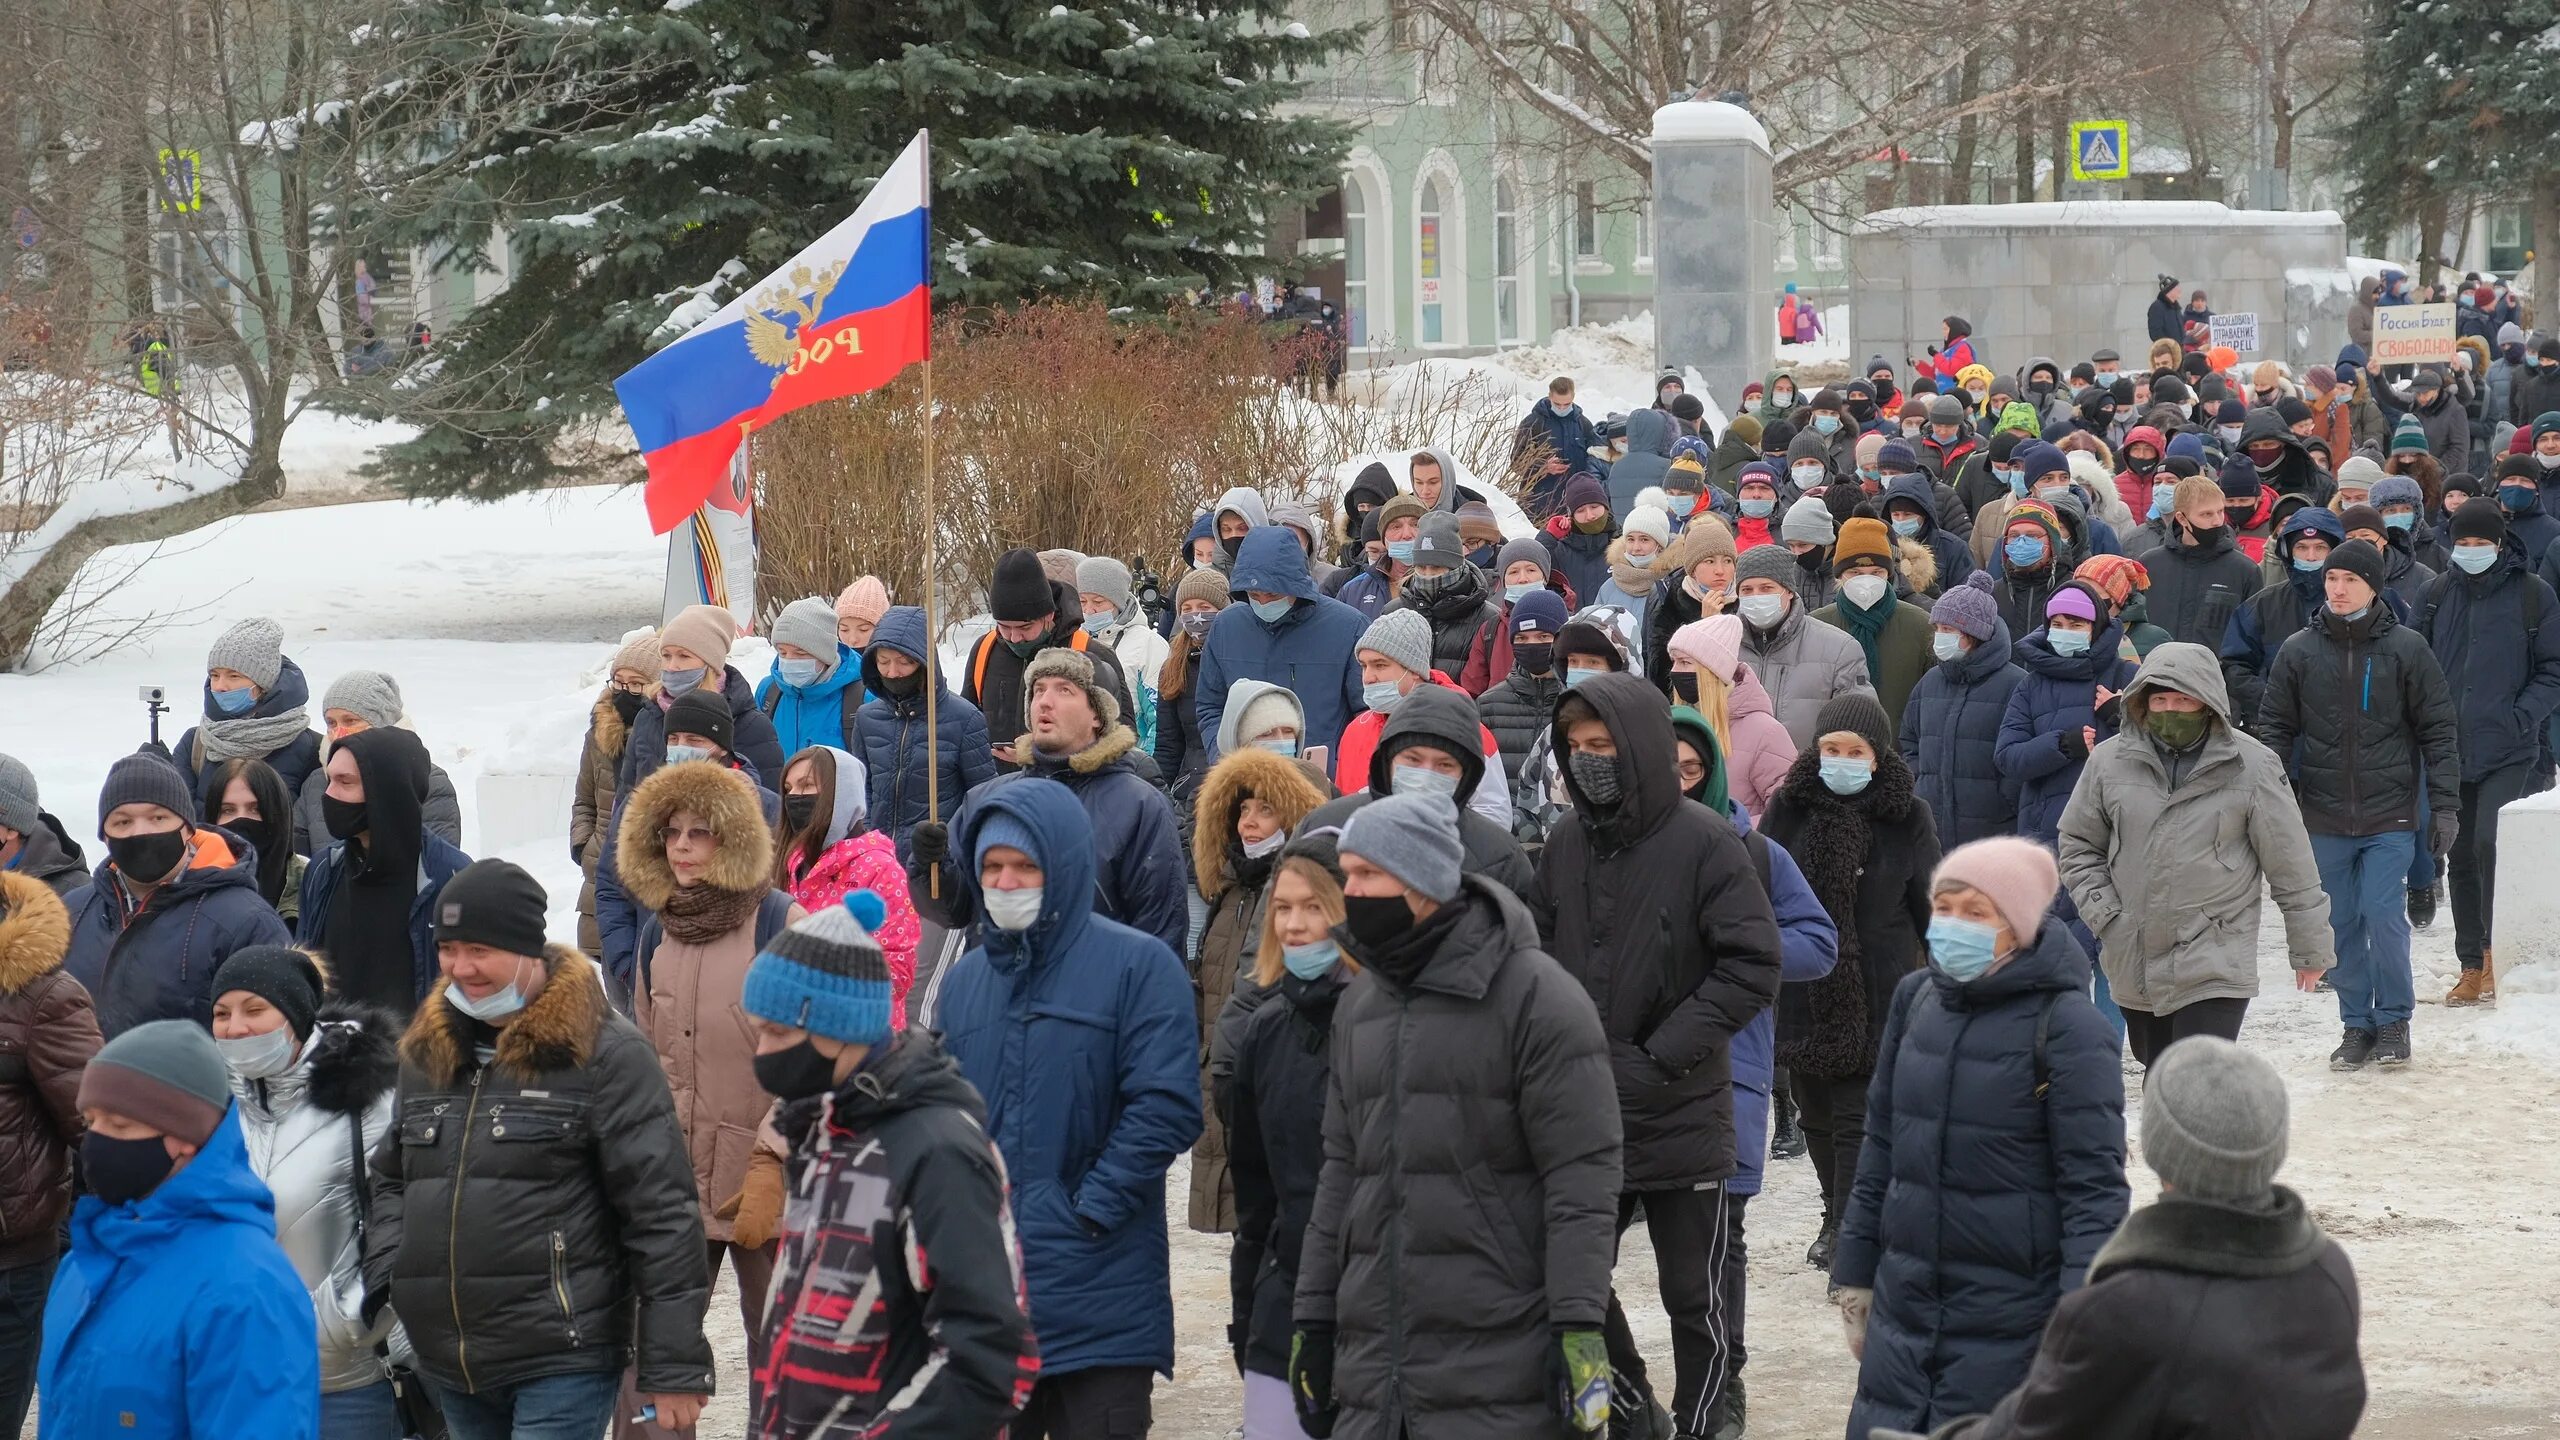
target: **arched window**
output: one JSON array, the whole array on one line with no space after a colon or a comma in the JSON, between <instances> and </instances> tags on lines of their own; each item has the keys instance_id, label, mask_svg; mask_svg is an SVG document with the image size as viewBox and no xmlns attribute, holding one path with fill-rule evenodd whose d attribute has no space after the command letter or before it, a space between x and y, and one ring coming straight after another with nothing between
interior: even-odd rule
<instances>
[{"instance_id":1,"label":"arched window","mask_svg":"<svg viewBox=\"0 0 2560 1440\"><path fill-rule=\"evenodd\" d=\"M1508 175L1497 178L1494 239L1495 245L1495 311L1497 344L1517 344L1523 339L1523 311L1520 233L1516 186Z\"/></svg>"},{"instance_id":2,"label":"arched window","mask_svg":"<svg viewBox=\"0 0 2560 1440\"><path fill-rule=\"evenodd\" d=\"M1437 175L1425 178L1417 204L1417 269L1420 336L1422 344L1442 344L1445 333L1442 291L1446 266L1443 250L1442 199Z\"/></svg>"}]
</instances>

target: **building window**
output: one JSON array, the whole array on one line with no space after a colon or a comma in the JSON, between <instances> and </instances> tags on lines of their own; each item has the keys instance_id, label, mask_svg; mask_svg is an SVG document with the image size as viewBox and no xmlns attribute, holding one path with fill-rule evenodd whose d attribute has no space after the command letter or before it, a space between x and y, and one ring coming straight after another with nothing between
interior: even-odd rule
<instances>
[{"instance_id":1,"label":"building window","mask_svg":"<svg viewBox=\"0 0 2560 1440\"><path fill-rule=\"evenodd\" d=\"M1654 255L1654 237L1655 218L1653 203L1649 199L1641 203L1638 216L1639 226L1636 238L1637 244L1637 257L1640 262L1650 263Z\"/></svg>"},{"instance_id":2,"label":"building window","mask_svg":"<svg viewBox=\"0 0 2560 1440\"><path fill-rule=\"evenodd\" d=\"M1838 270L1842 265L1842 233L1846 223L1843 204L1845 196L1842 188L1837 181L1825 181L1818 191L1818 208L1813 217L1813 239L1814 264L1817 269Z\"/></svg>"},{"instance_id":3,"label":"building window","mask_svg":"<svg viewBox=\"0 0 2560 1440\"><path fill-rule=\"evenodd\" d=\"M1417 204L1417 267L1419 315L1422 344L1442 343L1444 336L1442 289L1445 262L1442 250L1442 200L1437 176L1426 177Z\"/></svg>"},{"instance_id":4,"label":"building window","mask_svg":"<svg viewBox=\"0 0 2560 1440\"><path fill-rule=\"evenodd\" d=\"M2524 268L2526 252L2531 248L2532 238L2526 211L2523 206L2501 206L2490 209L2486 263L2490 270L2508 275Z\"/></svg>"},{"instance_id":5,"label":"building window","mask_svg":"<svg viewBox=\"0 0 2560 1440\"><path fill-rule=\"evenodd\" d=\"M1344 242L1344 308L1349 345L1356 347L1367 346L1369 311L1368 254L1369 220L1362 186L1356 177L1347 178L1342 190Z\"/></svg>"},{"instance_id":6,"label":"building window","mask_svg":"<svg viewBox=\"0 0 2560 1440\"><path fill-rule=\"evenodd\" d=\"M1516 187L1508 176L1497 178L1495 221L1495 294L1497 343L1518 343L1522 338L1522 281L1520 261L1520 232Z\"/></svg>"},{"instance_id":7,"label":"building window","mask_svg":"<svg viewBox=\"0 0 2560 1440\"><path fill-rule=\"evenodd\" d=\"M1574 186L1572 204L1573 248L1576 258L1593 258L1599 255L1598 224L1595 185L1589 181L1581 181Z\"/></svg>"},{"instance_id":8,"label":"building window","mask_svg":"<svg viewBox=\"0 0 2560 1440\"><path fill-rule=\"evenodd\" d=\"M1775 226L1772 249L1774 270L1781 273L1796 269L1796 246L1797 216L1791 207L1781 207L1776 211Z\"/></svg>"}]
</instances>

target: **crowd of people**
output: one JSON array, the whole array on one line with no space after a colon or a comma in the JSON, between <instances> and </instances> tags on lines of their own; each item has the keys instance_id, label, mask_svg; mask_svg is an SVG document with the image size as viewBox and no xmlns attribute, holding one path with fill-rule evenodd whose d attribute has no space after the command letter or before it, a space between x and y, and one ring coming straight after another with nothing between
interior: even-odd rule
<instances>
[{"instance_id":1,"label":"crowd of people","mask_svg":"<svg viewBox=\"0 0 2560 1440\"><path fill-rule=\"evenodd\" d=\"M1859 1377L1846 1434L2346 1437L2364 1407L2354 1272L2284 1186L2285 1086L2241 1038L2271 894L2296 985L2336 997L2341 1071L2413 1062L2411 936L2450 888L2461 1005L2491 1003L2498 807L2549 784L2560 686L2560 402L2521 421L2468 411L2471 370L2374 373L2356 347L2300 376L2161 337L2144 369L2111 351L1995 374L1955 316L1927 359L1813 387L1778 372L1721 429L1670 372L1647 410L1594 421L1561 377L1518 427L1523 535L1440 449L1366 466L1334 501L1238 486L1205 505L1161 585L1112 557L1016 548L978 578L989 628L951 643L873 576L773 615L769 674L741 673L736 616L691 606L610 656L577 765L569 841L583 873L576 944L552 939L534 877L464 850L455 796L387 674L334 676L319 706L274 621L242 620L208 651L201 724L102 778L94 867L23 765L0 759L0 1434L41 1394L41 1433L393 1440L438 1420L459 1440L686 1435L719 1385L747 1388L756 1436L1142 1435L1175 1352L1167 1177L1187 1153L1187 1224L1232 1239L1229 1338L1247 1439L1746 1434L1749 1202L1800 1156L1823 1217L1802 1262L1827 1275ZM1642 1353L1613 1273L1639 1219L1650 1237L1670 1364ZM703 1327L724 1264L750 1341L746 1371L723 1374ZM2129 1075L2161 1201L2132 1209L2125 1130Z\"/></svg>"}]
</instances>

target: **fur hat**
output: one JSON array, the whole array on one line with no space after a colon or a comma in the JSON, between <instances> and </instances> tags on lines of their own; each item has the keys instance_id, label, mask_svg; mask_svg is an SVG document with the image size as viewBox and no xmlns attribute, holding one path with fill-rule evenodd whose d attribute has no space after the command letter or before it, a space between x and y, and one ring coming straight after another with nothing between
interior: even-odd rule
<instances>
[{"instance_id":1,"label":"fur hat","mask_svg":"<svg viewBox=\"0 0 2560 1440\"><path fill-rule=\"evenodd\" d=\"M1082 689L1099 721L1099 733L1108 733L1120 720L1117 701L1109 689L1098 684L1095 664L1087 653L1061 646L1042 650L1024 667L1022 681L1022 709L1027 717L1038 681L1044 678L1062 678Z\"/></svg>"},{"instance_id":2,"label":"fur hat","mask_svg":"<svg viewBox=\"0 0 2560 1440\"><path fill-rule=\"evenodd\" d=\"M762 891L771 885L774 841L754 785L742 774L714 763L666 765L648 776L630 793L616 838L616 859L621 885L645 910L660 912L680 887L657 834L678 811L702 817L720 840L701 883L728 892Z\"/></svg>"}]
</instances>

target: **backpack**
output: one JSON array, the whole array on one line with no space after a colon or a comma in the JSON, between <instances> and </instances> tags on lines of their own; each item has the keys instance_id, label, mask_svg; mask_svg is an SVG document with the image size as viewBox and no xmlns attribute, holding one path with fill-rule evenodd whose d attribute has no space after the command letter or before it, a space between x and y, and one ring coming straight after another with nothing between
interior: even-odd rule
<instances>
[{"instance_id":1,"label":"backpack","mask_svg":"<svg viewBox=\"0 0 2560 1440\"><path fill-rule=\"evenodd\" d=\"M975 704L984 693L985 673L998 636L991 628L980 640L973 650L967 697ZM1080 652L1087 652L1090 646L1091 634L1079 627L1065 647Z\"/></svg>"},{"instance_id":2,"label":"backpack","mask_svg":"<svg viewBox=\"0 0 2560 1440\"><path fill-rule=\"evenodd\" d=\"M856 735L856 717L862 704L868 697L864 686L858 683L846 687L839 693L841 734L850 746ZM775 717L784 688L778 684L760 705L761 712L769 721Z\"/></svg>"}]
</instances>

